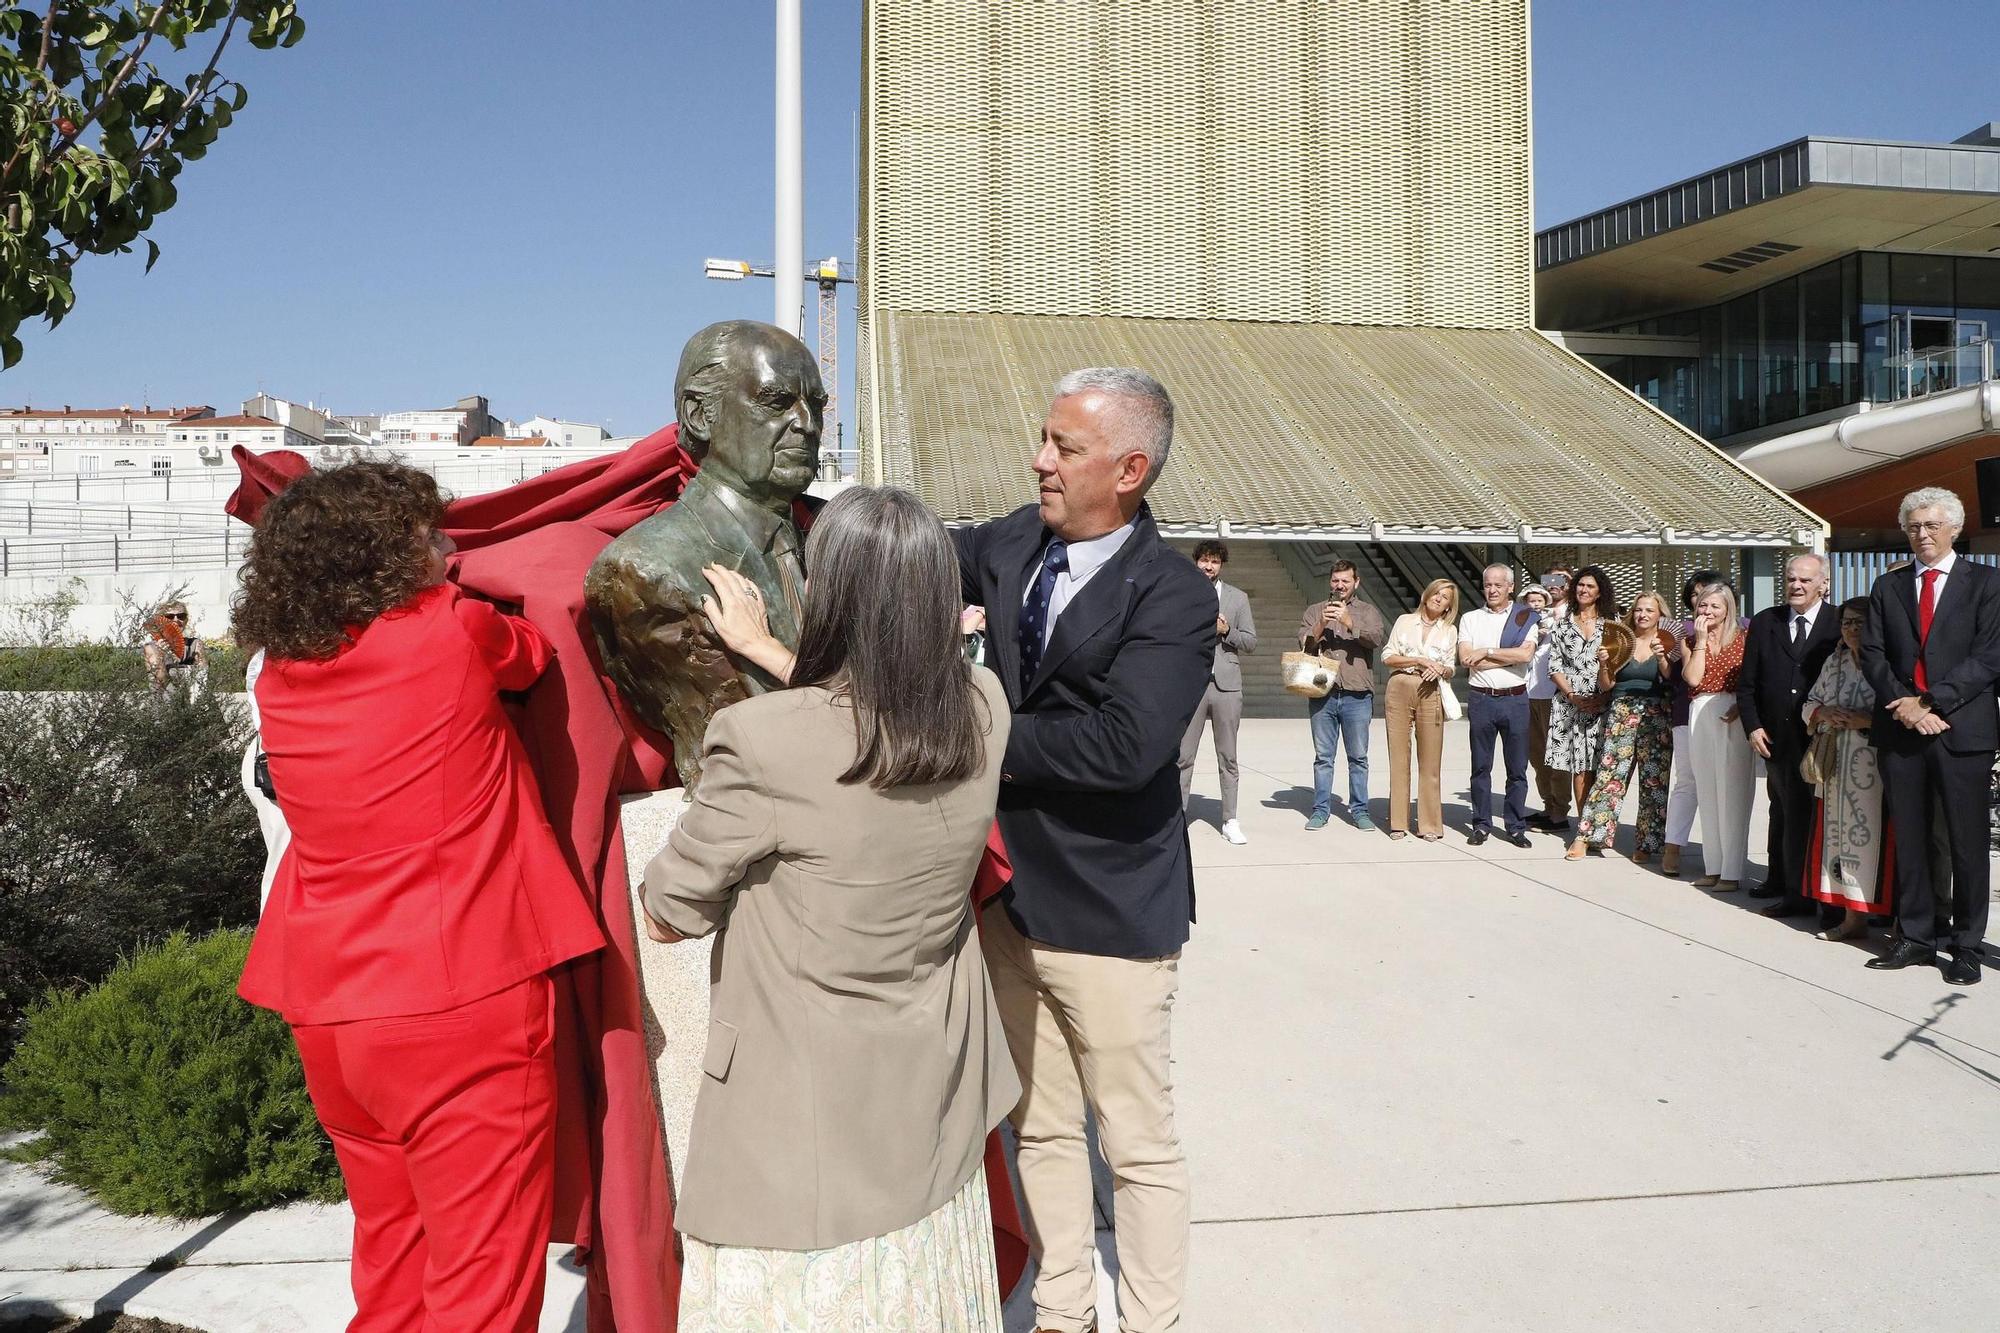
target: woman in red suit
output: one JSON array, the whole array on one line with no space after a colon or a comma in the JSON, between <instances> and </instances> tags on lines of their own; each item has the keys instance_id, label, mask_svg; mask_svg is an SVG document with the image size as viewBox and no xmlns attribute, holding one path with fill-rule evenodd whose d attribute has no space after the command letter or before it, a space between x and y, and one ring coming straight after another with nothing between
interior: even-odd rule
<instances>
[{"instance_id":1,"label":"woman in red suit","mask_svg":"<svg viewBox=\"0 0 2000 1333\"><path fill-rule=\"evenodd\" d=\"M433 478L412 468L371 461L305 475L269 502L250 545L233 619L239 639L267 650L255 693L274 789L292 832L238 990L247 1001L279 1011L293 1027L315 1108L337 1151L355 1214L352 1331L534 1330L539 1316L553 1198L554 1079L549 968L602 946L600 930L544 816L535 781L499 696L532 685L553 656L541 632L444 582L450 540L435 531L444 506Z\"/></svg>"}]
</instances>

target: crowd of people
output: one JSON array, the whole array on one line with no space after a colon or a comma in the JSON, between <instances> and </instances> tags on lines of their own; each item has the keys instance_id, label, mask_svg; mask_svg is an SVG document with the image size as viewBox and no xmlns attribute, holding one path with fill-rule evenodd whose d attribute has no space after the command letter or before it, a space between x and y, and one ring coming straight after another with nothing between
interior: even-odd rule
<instances>
[{"instance_id":1,"label":"crowd of people","mask_svg":"<svg viewBox=\"0 0 2000 1333\"><path fill-rule=\"evenodd\" d=\"M709 566L705 618L728 651L781 685L715 712L688 807L643 874L644 930L659 947L714 934L708 1046L679 1197L679 1329L870 1328L1000 1333L991 1188L1012 1188L982 1163L988 1132L1012 1119L1038 1329L1066 1333L1097 1327L1088 1113L1113 1180L1119 1327L1139 1333L1180 1327L1189 1231L1188 1171L1174 1119L1170 1026L1194 894L1178 769L1191 718L1233 733L1241 681L1223 668L1255 643L1246 600L1216 586L1161 538L1143 498L1167 461L1174 411L1164 388L1135 369L1076 371L1057 386L1034 463L1039 500L1002 519L952 534L908 492L855 486L825 505L805 537L810 575L796 647L772 634L758 585L739 571ZM557 1188L554 973L616 935L559 846L506 700L555 672L555 643L532 620L460 588L441 496L428 474L391 462L356 462L292 479L258 516L233 617L239 643L258 652L251 690L272 800L289 832L239 990L287 1019L350 1192L357 1329L533 1330ZM817 430L817 416L766 385L740 402L787 448ZM961 637L964 607L981 607L990 669L970 660ZM979 896L996 824L1010 878L983 906ZM708 411L695 385L676 395L686 411Z\"/></svg>"},{"instance_id":2,"label":"crowd of people","mask_svg":"<svg viewBox=\"0 0 2000 1333\"><path fill-rule=\"evenodd\" d=\"M756 581L713 565L701 611L721 645L779 685L714 713L688 808L643 874L643 928L661 946L715 934L709 1035L675 1225L682 1234L679 1328L872 1327L1000 1329L988 1133L1011 1120L1042 1333L1097 1326L1088 1115L1113 1181L1119 1327L1134 1333L1179 1326L1189 1238L1188 1170L1174 1118L1170 1023L1195 899L1184 806L1203 735L1217 736L1225 838L1245 841L1236 810L1243 656L1258 644L1249 598L1224 580L1227 546L1207 541L1187 561L1163 541L1143 499L1168 459L1173 404L1143 371L1099 368L1058 383L1034 461L1038 502L952 534L910 494L889 488L848 488L811 523L797 646L773 634ZM435 481L399 463L359 462L299 476L263 507L234 611L263 752L253 786L283 833L240 993L288 1020L353 1200L356 1328L533 1329L555 1190L555 970L602 949L613 933L557 838L505 695L535 688L558 652L532 620L459 588ZM1636 803L1631 856L1721 895L1746 890L1775 918L1816 914L1823 939L1848 939L1891 917L1895 936L1871 969L1936 963L1955 985L1978 981L1988 895L1986 784L2000 736L2000 571L1953 555L1964 512L1952 493L1927 488L1901 505L1913 558L1860 598L1829 606L1825 558L1798 554L1784 566L1784 602L1744 619L1730 581L1711 570L1621 605L1603 568L1554 565L1521 590L1510 564L1485 567L1475 609L1441 578L1389 624L1344 561L1300 620L1299 652L1315 661L1313 828L1369 821L1369 732L1380 665L1391 769L1387 837L1441 840L1445 722L1469 721L1472 844L1560 835L1572 861L1610 850L1628 797ZM1766 879L1746 884L1753 777L1761 760L1769 809ZM162 674L196 659L169 607L148 664ZM769 391L749 398L785 439L817 418ZM1005 888L980 896L993 846L1005 846ZM990 669L966 650L969 607ZM1346 751L1346 802L1335 806L1335 759Z\"/></svg>"},{"instance_id":3,"label":"crowd of people","mask_svg":"<svg viewBox=\"0 0 2000 1333\"><path fill-rule=\"evenodd\" d=\"M1714 892L1768 900L1767 917L1816 917L1821 939L1848 940L1887 920L1893 945L1867 966L1893 969L1933 961L1954 985L1978 981L1987 902L1987 786L1997 735L1995 688L2000 672L2000 574L1952 553L1965 513L1954 493L1930 487L1905 496L1899 513L1913 559L1880 578L1869 595L1828 605L1829 562L1818 554L1794 554L1783 567L1783 602L1745 618L1731 580L1709 569L1685 579L1676 604L1649 588L1621 607L1605 569L1554 564L1522 591L1508 563L1481 571L1482 606L1458 616L1456 585L1440 578L1385 633L1382 614L1360 597L1360 571L1346 560L1331 567L1327 599L1305 608L1297 642L1324 665L1325 688L1307 706L1314 748L1314 795L1305 828L1323 829L1334 813L1334 760L1347 751L1347 820L1370 830L1368 740L1378 665L1388 673L1383 707L1391 765L1387 836L1408 836L1414 795L1418 838L1440 839L1443 721L1467 718L1471 766L1469 841L1531 846L1531 830L1565 837L1565 859L1578 860L1610 849L1627 798L1635 803L1631 856ZM1760 762L1769 817L1764 879L1749 883L1751 816ZM1496 826L1491 776L1498 753L1504 796ZM1461 668L1469 698L1461 707L1452 687ZM1527 808L1530 769L1542 808Z\"/></svg>"}]
</instances>

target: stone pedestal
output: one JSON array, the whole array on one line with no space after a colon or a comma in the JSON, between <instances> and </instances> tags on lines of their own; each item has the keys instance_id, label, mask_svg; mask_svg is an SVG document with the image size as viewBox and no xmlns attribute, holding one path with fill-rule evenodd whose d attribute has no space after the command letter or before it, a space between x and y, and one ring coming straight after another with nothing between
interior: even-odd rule
<instances>
[{"instance_id":1,"label":"stone pedestal","mask_svg":"<svg viewBox=\"0 0 2000 1333\"><path fill-rule=\"evenodd\" d=\"M644 937L644 910L639 898L643 868L665 843L687 806L681 789L621 797L622 828L638 934L637 951L645 1042L652 1069L670 1169L677 1195L688 1150L689 1130L701 1073L708 1024L711 939L691 940L665 946Z\"/></svg>"}]
</instances>

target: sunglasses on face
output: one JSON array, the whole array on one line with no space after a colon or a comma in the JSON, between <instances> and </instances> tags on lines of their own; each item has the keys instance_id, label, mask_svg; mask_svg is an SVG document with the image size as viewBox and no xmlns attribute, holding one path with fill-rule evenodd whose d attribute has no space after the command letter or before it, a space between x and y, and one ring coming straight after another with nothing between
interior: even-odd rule
<instances>
[{"instance_id":1,"label":"sunglasses on face","mask_svg":"<svg viewBox=\"0 0 2000 1333\"><path fill-rule=\"evenodd\" d=\"M176 612L172 613L164 613L162 618L164 619L185 622L188 618L188 613L184 612Z\"/></svg>"}]
</instances>

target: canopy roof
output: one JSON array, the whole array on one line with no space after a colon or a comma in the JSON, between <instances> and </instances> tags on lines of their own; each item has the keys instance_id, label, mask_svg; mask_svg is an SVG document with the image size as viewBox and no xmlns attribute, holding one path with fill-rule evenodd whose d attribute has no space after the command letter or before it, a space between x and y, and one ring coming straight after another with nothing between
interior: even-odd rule
<instances>
[{"instance_id":1,"label":"canopy roof","mask_svg":"<svg viewBox=\"0 0 2000 1333\"><path fill-rule=\"evenodd\" d=\"M981 521L1007 513L1033 498L1030 466L1052 385L1065 373L1082 366L1135 364L1157 375L1174 397L1177 415L1173 454L1149 501L1164 529L1292 539L1782 545L1812 544L1824 530L1820 519L1540 334L1526 329L1454 329L1223 321L881 311L877 330L884 374L862 478L910 487L949 522Z\"/></svg>"}]
</instances>

